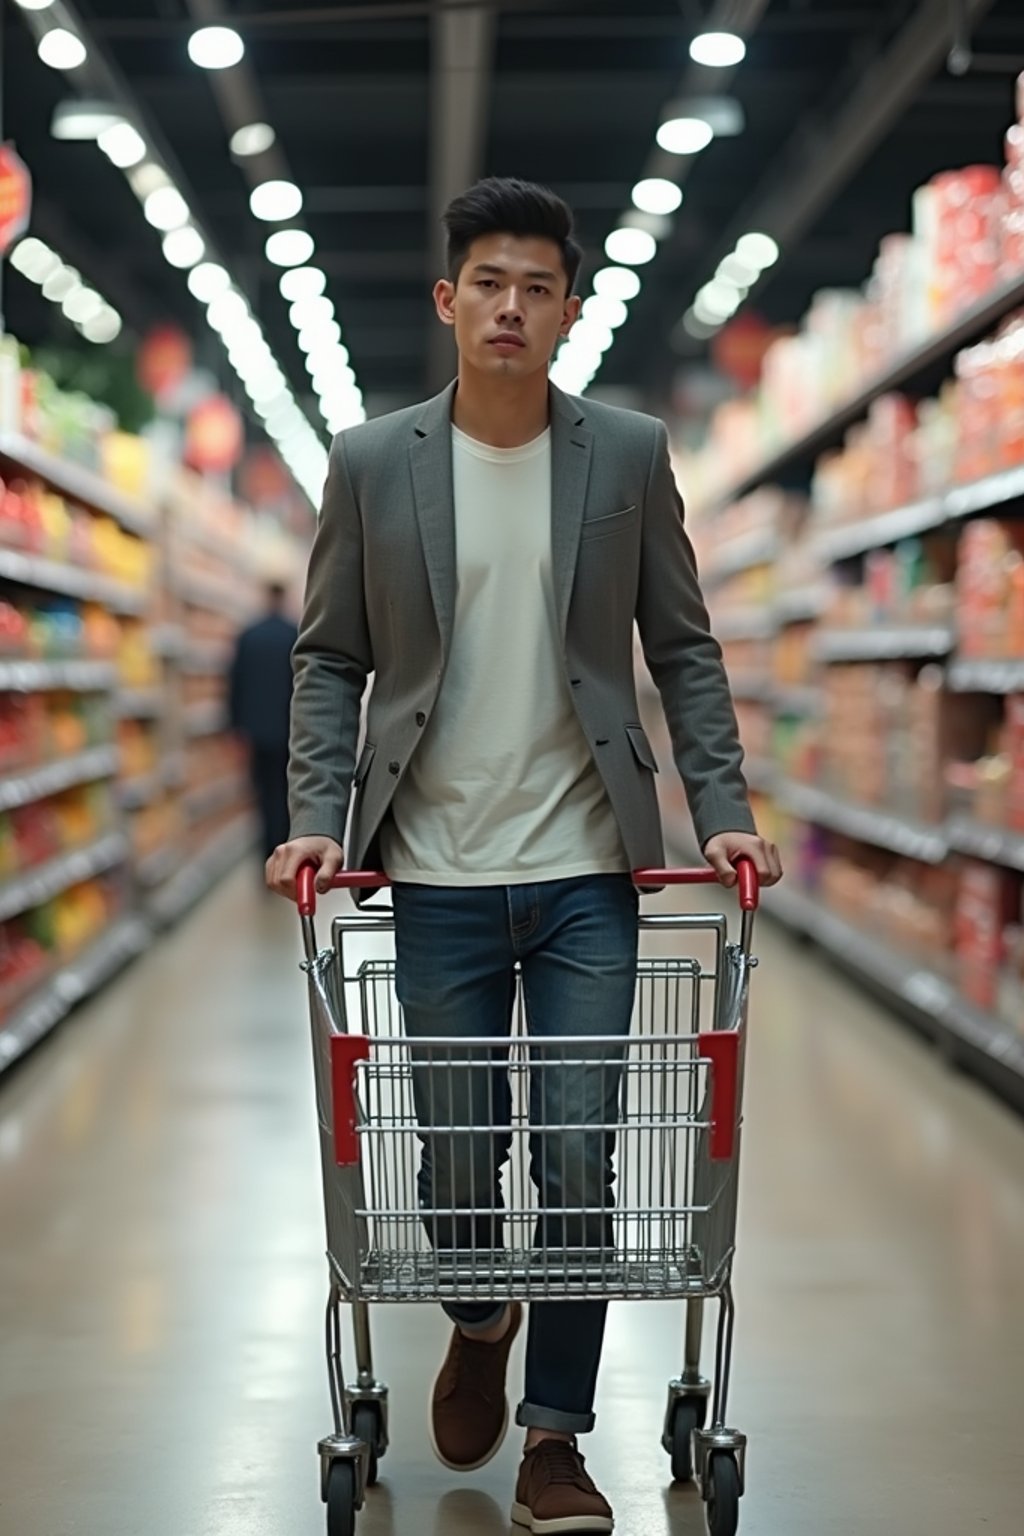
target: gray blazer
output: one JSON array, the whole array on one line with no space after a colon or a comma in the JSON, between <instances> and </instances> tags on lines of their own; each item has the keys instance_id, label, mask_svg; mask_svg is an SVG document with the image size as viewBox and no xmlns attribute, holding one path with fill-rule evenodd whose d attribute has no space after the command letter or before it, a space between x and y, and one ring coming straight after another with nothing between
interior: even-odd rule
<instances>
[{"instance_id":1,"label":"gray blazer","mask_svg":"<svg viewBox=\"0 0 1024 1536\"><path fill-rule=\"evenodd\" d=\"M663 701L674 752L701 845L719 831L753 831L736 722L719 646L712 637L669 460L666 428L652 417L566 396L552 386L552 556L566 676L576 710L617 819L631 868L661 865L665 857L655 785L656 761L639 719L634 676L633 625L638 624L644 654ZM335 438L309 573L304 616L295 650L289 784L292 837L323 834L343 843L352 791L356 798L346 860L350 868L378 867L377 834L438 697L452 638L456 573L450 421L455 384L430 402L368 422ZM361 701L370 673L374 673L364 749L356 763Z\"/></svg>"}]
</instances>

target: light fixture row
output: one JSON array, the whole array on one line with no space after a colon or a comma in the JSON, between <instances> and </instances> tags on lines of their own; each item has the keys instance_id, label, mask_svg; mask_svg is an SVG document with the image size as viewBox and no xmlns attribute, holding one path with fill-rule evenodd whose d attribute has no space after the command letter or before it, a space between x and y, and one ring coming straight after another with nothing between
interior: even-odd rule
<instances>
[{"instance_id":1,"label":"light fixture row","mask_svg":"<svg viewBox=\"0 0 1024 1536\"><path fill-rule=\"evenodd\" d=\"M641 279L633 269L647 265L655 258L659 242L672 230L672 216L683 205L683 190L671 179L657 177L640 180L632 189L632 210L608 236L604 250L613 265L595 274L592 294L583 304L581 315L555 357L550 376L557 386L573 394L583 394L593 381L613 343L616 330L628 318L628 305L641 290ZM669 117L657 130L656 143L667 153L684 158L698 154L711 144L716 134L712 123L699 116ZM709 68L730 68L740 63L746 55L745 41L734 33L708 32L693 38L689 53L694 62Z\"/></svg>"},{"instance_id":2,"label":"light fixture row","mask_svg":"<svg viewBox=\"0 0 1024 1536\"><path fill-rule=\"evenodd\" d=\"M35 237L26 237L15 246L9 257L10 265L29 280L39 286L45 298L60 306L63 313L86 340L98 345L112 342L121 333L122 323L120 315L97 291L85 284L79 272L67 263L43 241Z\"/></svg>"},{"instance_id":3,"label":"light fixture row","mask_svg":"<svg viewBox=\"0 0 1024 1536\"><path fill-rule=\"evenodd\" d=\"M118 114L95 114L88 132L86 104L79 102L78 131L69 122L64 137L93 137L110 162L124 173L150 225L161 234L163 255L170 265L187 273L188 289L205 308L206 321L218 335L258 417L311 502L318 505L328 460L323 443L299 406L257 320L225 268L208 258L206 242L181 192L153 158L142 132ZM365 419L363 401L330 303L325 298L313 316L303 320L299 338L321 415L331 433ZM304 270L307 275L288 302L321 295L327 279L308 266L315 249L313 239L303 229L283 228L270 232L265 244L267 259L290 275ZM97 309L76 273L70 274L65 310L89 339L110 340L121 330L120 317L96 295ZM244 43L231 28L211 27L198 30L189 40L189 55L200 68L230 68L244 56ZM39 33L38 52L43 62L58 70L73 71L86 62L89 53L84 39L56 22ZM255 188L250 199L253 215L267 223L288 222L302 209L301 191L290 182L268 181ZM274 141L273 130L266 124L251 124L232 136L231 151L240 157L264 152ZM42 273L45 249L30 241L22 261ZM48 11L55 0L16 0L26 11ZM59 278L47 271L42 280L48 298L60 285ZM320 288L313 293L310 277Z\"/></svg>"},{"instance_id":4,"label":"light fixture row","mask_svg":"<svg viewBox=\"0 0 1024 1536\"><path fill-rule=\"evenodd\" d=\"M689 335L699 340L708 340L734 316L764 272L778 261L780 252L777 242L765 232L750 232L740 238L731 253L722 259L713 278L698 291L693 303L683 317L683 326Z\"/></svg>"}]
</instances>

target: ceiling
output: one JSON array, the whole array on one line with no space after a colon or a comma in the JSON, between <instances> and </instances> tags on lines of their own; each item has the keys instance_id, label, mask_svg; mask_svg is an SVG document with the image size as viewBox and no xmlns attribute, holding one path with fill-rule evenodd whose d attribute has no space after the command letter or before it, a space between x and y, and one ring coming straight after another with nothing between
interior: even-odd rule
<instances>
[{"instance_id":1,"label":"ceiling","mask_svg":"<svg viewBox=\"0 0 1024 1536\"><path fill-rule=\"evenodd\" d=\"M748 301L773 321L796 320L817 288L863 282L882 234L908 225L910 191L938 169L1001 157L1001 139L1013 115L1013 65L1024 70L1024 9L1019 0L961 0L972 15L977 64L959 79L945 70L952 0L718 0L704 5L676 0L507 0L481 20L460 0L380 0L376 3L188 0L82 0L74 8L92 45L112 64L223 262L243 289L303 405L314 405L275 269L262 253L268 229L251 215L247 196L261 166L233 159L227 144L239 112L256 111L278 132L277 161L261 173L289 174L304 192L304 214L370 414L420 398L444 378L451 363L433 316L430 289L438 271L437 215L446 197L479 174L511 174L546 181L573 203L584 248L583 292L641 175L674 173L685 182L685 198L595 382L657 402L685 361L703 350L677 328L681 316L739 233L764 227L779 237L783 256ZM36 177L35 229L121 309L127 328L117 346L160 319L176 318L196 334L208 362L229 373L180 272L169 267L124 177L90 143L57 143L48 131L53 108L74 91L74 79L40 63L24 12L4 0L3 136L15 139ZM684 162L655 149L655 133L668 105L686 94L724 90L740 102L747 128ZM225 103L225 76L197 69L187 55L187 40L197 24L229 20L246 39L243 91ZM747 33L748 57L734 72L700 70L688 60L689 41L705 24L731 22ZM5 291L8 325L29 341L43 339L61 316L13 272Z\"/></svg>"}]
</instances>

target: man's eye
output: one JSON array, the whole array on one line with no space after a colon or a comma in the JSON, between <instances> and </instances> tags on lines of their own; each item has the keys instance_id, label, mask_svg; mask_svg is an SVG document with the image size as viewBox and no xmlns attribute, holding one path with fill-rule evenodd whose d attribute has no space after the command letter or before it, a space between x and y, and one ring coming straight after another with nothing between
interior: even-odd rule
<instances>
[{"instance_id":1,"label":"man's eye","mask_svg":"<svg viewBox=\"0 0 1024 1536\"><path fill-rule=\"evenodd\" d=\"M492 287L496 286L495 280L489 279L479 280L478 286L487 287Z\"/></svg>"},{"instance_id":2,"label":"man's eye","mask_svg":"<svg viewBox=\"0 0 1024 1536\"><path fill-rule=\"evenodd\" d=\"M541 285L534 285L531 291L537 293L546 295L549 291L547 288Z\"/></svg>"}]
</instances>

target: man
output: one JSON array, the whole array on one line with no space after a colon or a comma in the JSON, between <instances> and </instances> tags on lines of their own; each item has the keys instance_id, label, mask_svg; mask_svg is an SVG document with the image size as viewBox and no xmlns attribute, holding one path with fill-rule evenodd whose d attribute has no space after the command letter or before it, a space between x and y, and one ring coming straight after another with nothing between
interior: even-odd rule
<instances>
[{"instance_id":1,"label":"man","mask_svg":"<svg viewBox=\"0 0 1024 1536\"><path fill-rule=\"evenodd\" d=\"M548 1039L585 1033L619 1039L630 1031L637 947L637 901L629 870L664 862L651 750L639 722L631 657L634 617L663 702L702 848L725 886L735 882L732 860L750 855L766 885L782 876L777 850L757 837L748 804L735 719L719 649L710 634L660 421L566 396L548 385L549 359L581 310L573 289L580 258L569 208L545 188L497 178L477 184L447 209L448 275L433 291L439 320L455 329L459 377L438 399L345 432L334 443L297 653L291 765L291 840L269 860L268 881L280 894L293 895L298 867L314 860L322 891L340 868L350 789L356 789L351 865L384 868L394 883L398 992L409 1037L508 1037L515 963L521 964L530 1033ZM591 1427L605 1316L600 1300L531 1304L524 1397L516 1417L527 1433L512 1518L534 1533L612 1530L612 1511L588 1475L576 1438ZM521 1320L520 1306L467 1301L445 1306L457 1327L433 1393L430 1433L446 1466L472 1471L496 1454L507 1428L506 1361ZM426 1137L420 1191L423 1208L500 1208L497 1167L479 1167L477 1137ZM539 1183L542 1206L610 1205L611 1164L603 1135L584 1131L577 1159L551 1158ZM609 1101L585 1071L558 1096L581 1125L608 1123ZM483 1126L495 1121L494 1081L479 1072L466 1110ZM369 672L375 672L364 750L355 763L361 697ZM429 1084L416 1082L420 1123L444 1124L429 1112ZM506 1150L496 1135L493 1162Z\"/></svg>"},{"instance_id":2,"label":"man","mask_svg":"<svg viewBox=\"0 0 1024 1536\"><path fill-rule=\"evenodd\" d=\"M229 686L229 713L231 726L248 747L252 783L260 815L264 860L288 837L287 775L289 719L293 683L291 657L298 633L297 626L285 616L287 596L285 586L273 582L266 587L266 614L239 635L230 671Z\"/></svg>"}]
</instances>

